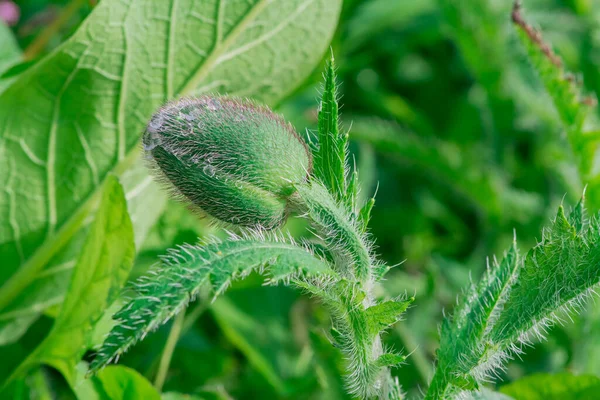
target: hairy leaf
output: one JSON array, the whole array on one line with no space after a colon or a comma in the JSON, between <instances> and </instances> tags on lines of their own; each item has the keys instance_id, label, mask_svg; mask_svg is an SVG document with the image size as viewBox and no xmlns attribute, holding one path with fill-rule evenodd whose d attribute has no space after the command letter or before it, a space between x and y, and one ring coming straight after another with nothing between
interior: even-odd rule
<instances>
[{"instance_id":1,"label":"hairy leaf","mask_svg":"<svg viewBox=\"0 0 600 400\"><path fill-rule=\"evenodd\" d=\"M183 246L167 255L161 264L154 269L152 274L138 281L135 287L138 294L113 317L118 321L99 351L91 366L91 372L95 372L125 351L148 333L166 322L188 304L198 293L205 284L209 284L214 296L224 292L233 279L243 277L255 270L263 270L272 282L293 279L300 276L333 275L327 263L316 257L303 248L296 245L274 240L264 240L241 239L222 242L217 242L203 246Z\"/></svg>"},{"instance_id":2,"label":"hairy leaf","mask_svg":"<svg viewBox=\"0 0 600 400\"><path fill-rule=\"evenodd\" d=\"M560 207L553 224L543 232L542 241L527 254L514 286L498 320L490 334L491 339L506 346L515 342L526 341L533 335L543 336L545 327L558 311L571 307L576 307L600 281L600 226L598 217L594 217L587 223L583 216L583 206L581 202L568 220L564 213L564 209Z\"/></svg>"},{"instance_id":3,"label":"hairy leaf","mask_svg":"<svg viewBox=\"0 0 600 400\"><path fill-rule=\"evenodd\" d=\"M475 369L481 364L485 349L485 337L498 318L519 270L520 262L515 242L499 264L494 260L492 267L488 269L484 276L478 285L474 285L462 296L462 301L454 312L452 318L443 320L441 331L440 347L437 353L438 363L436 373L444 374L451 382L458 384L461 379L467 379L476 373Z\"/></svg>"},{"instance_id":4,"label":"hairy leaf","mask_svg":"<svg viewBox=\"0 0 600 400\"><path fill-rule=\"evenodd\" d=\"M318 115L318 147L314 159L314 174L319 179L339 202L346 197L346 162L348 141L348 137L347 133L340 133L339 128L338 114L337 87L333 56L329 61L326 68L324 87Z\"/></svg>"},{"instance_id":5,"label":"hairy leaf","mask_svg":"<svg viewBox=\"0 0 600 400\"><path fill-rule=\"evenodd\" d=\"M6 282L0 290L0 308L4 307L31 281L56 251L73 236L98 192L99 185L111 171L122 172L135 157L139 136L146 121L161 103L180 95L216 91L242 96L249 96L272 103L291 91L311 70L327 46L334 29L341 2L320 0L208 2L174 1L153 2L107 0L100 3L72 36L48 56L21 74L0 97L0 183L5 189L0 194L0 250L4 257L0 280ZM305 40L294 40L301 35Z\"/></svg>"},{"instance_id":6,"label":"hairy leaf","mask_svg":"<svg viewBox=\"0 0 600 400\"><path fill-rule=\"evenodd\" d=\"M77 261L68 291L60 312L49 335L19 367L13 376L17 377L25 373L31 368L40 364L48 364L59 370L69 383L74 383L75 368L85 350L94 325L101 316L105 308L115 300L127 278L133 263L135 250L132 226L127 210L123 191L115 176L109 176L106 182L102 201L94 222L90 227L88 235L81 249L80 257Z\"/></svg>"},{"instance_id":7,"label":"hairy leaf","mask_svg":"<svg viewBox=\"0 0 600 400\"><path fill-rule=\"evenodd\" d=\"M426 398L442 398L449 393L475 389L468 382L481 382L486 380L494 369L502 367L502 363L513 354L522 352L521 346L530 342L534 338L544 338L546 328L563 317L562 312L569 312L577 309L600 281L600 225L598 216L588 219L581 201L566 218L562 205L552 225L543 231L541 242L529 251L526 257L520 258L515 246L508 252L503 261L488 271L478 286L474 286L467 292L451 319L446 319L442 326L437 368Z\"/></svg>"},{"instance_id":8,"label":"hairy leaf","mask_svg":"<svg viewBox=\"0 0 600 400\"><path fill-rule=\"evenodd\" d=\"M595 210L600 209L600 195L598 191L600 178L594 161L597 157L597 151L600 138L597 132L585 132L585 124L597 103L597 98L582 93L582 85L575 76L565 70L562 60L543 39L540 32L526 22L522 14L520 2L516 1L512 13L512 19L517 29L518 36L525 49L530 61L540 78L553 103L563 125L569 144L577 162L580 178L583 184L594 183L589 186L588 194L590 207Z\"/></svg>"},{"instance_id":9,"label":"hairy leaf","mask_svg":"<svg viewBox=\"0 0 600 400\"><path fill-rule=\"evenodd\" d=\"M551 97L567 132L568 137L572 144L580 143L584 121L591 111L591 106L595 101L590 98L586 98L581 94L581 89L574 76L572 76L564 69L562 60L556 55L548 44L543 41L541 34L524 20L521 11L520 4L517 0L512 13L512 19L517 28L518 36L525 49L530 60Z\"/></svg>"},{"instance_id":10,"label":"hairy leaf","mask_svg":"<svg viewBox=\"0 0 600 400\"><path fill-rule=\"evenodd\" d=\"M400 320L401 315L405 312L414 299L414 298L407 300L392 300L383 302L372 306L366 309L365 313L366 313L368 329L370 334L375 335L388 328Z\"/></svg>"}]
</instances>

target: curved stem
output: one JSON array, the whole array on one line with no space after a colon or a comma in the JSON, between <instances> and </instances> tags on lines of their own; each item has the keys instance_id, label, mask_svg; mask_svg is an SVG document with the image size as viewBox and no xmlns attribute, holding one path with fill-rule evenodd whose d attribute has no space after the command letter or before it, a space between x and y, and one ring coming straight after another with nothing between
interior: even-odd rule
<instances>
[{"instance_id":1,"label":"curved stem","mask_svg":"<svg viewBox=\"0 0 600 400\"><path fill-rule=\"evenodd\" d=\"M315 294L323 296L323 291L332 291L333 302L338 304L331 307L336 329L340 330L342 335L342 349L350 365L348 384L353 394L365 398L387 398L398 391L388 368L377 365L376 361L383 354L383 348L379 334L374 334L370 331L366 315L367 309L375 304L373 270L375 260L370 253L370 244L357 225L352 216L343 205L336 201L326 188L318 182L312 182L308 184L297 185L298 195L292 199L292 207L309 218L317 235L321 237L335 261L336 268L341 275L346 277L353 283L339 288L325 288ZM359 293L354 291L356 287L360 288Z\"/></svg>"},{"instance_id":2,"label":"curved stem","mask_svg":"<svg viewBox=\"0 0 600 400\"><path fill-rule=\"evenodd\" d=\"M154 385L158 392L161 392L167 375L171 359L185 320L185 310L182 310L176 317L172 326L160 360L159 367L155 380Z\"/></svg>"}]
</instances>

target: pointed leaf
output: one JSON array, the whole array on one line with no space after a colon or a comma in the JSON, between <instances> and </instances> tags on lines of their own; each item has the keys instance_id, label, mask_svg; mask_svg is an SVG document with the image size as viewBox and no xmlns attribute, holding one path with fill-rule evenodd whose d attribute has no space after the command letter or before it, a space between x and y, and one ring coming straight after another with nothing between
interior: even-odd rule
<instances>
[{"instance_id":1,"label":"pointed leaf","mask_svg":"<svg viewBox=\"0 0 600 400\"><path fill-rule=\"evenodd\" d=\"M367 320L368 327L370 335L375 335L399 321L402 315L414 300L414 298L406 300L392 300L377 304L366 309L365 313Z\"/></svg>"},{"instance_id":2,"label":"pointed leaf","mask_svg":"<svg viewBox=\"0 0 600 400\"><path fill-rule=\"evenodd\" d=\"M375 365L379 367L392 367L397 366L405 361L406 357L402 355L398 354L390 353L386 353L377 358Z\"/></svg>"},{"instance_id":3,"label":"pointed leaf","mask_svg":"<svg viewBox=\"0 0 600 400\"><path fill-rule=\"evenodd\" d=\"M0 192L0 251L3 256L3 267L0 271L0 282L6 282L0 290L0 310L24 289L51 258L74 235L99 192L100 184L110 172L121 173L135 160L141 133L150 116L165 101L179 96L218 91L274 103L290 92L305 78L320 59L333 33L341 4L340 0L300 0L282 1L254 0L241 3L177 1L107 0L99 3L71 37L46 57L22 73L0 96L0 183L5 189Z\"/></svg>"},{"instance_id":4,"label":"pointed leaf","mask_svg":"<svg viewBox=\"0 0 600 400\"><path fill-rule=\"evenodd\" d=\"M244 239L213 243L203 246L182 246L176 251L172 251L163 259L163 263L155 268L150 275L139 280L136 284L137 295L114 316L117 323L108 336L91 365L91 372L94 373L112 360L116 358L148 333L163 324L185 307L191 299L195 298L202 286L209 283L215 295L222 293L234 279L245 276L251 272L263 268L266 275L275 281L283 280L303 276L320 276L334 275L326 262L316 257L305 249L296 245L277 241Z\"/></svg>"},{"instance_id":5,"label":"pointed leaf","mask_svg":"<svg viewBox=\"0 0 600 400\"><path fill-rule=\"evenodd\" d=\"M318 116L318 150L315 156L314 165L314 174L334 196L339 202L346 197L346 159L348 135L339 131L337 92L335 69L333 57L332 56L326 67L324 88Z\"/></svg>"}]
</instances>

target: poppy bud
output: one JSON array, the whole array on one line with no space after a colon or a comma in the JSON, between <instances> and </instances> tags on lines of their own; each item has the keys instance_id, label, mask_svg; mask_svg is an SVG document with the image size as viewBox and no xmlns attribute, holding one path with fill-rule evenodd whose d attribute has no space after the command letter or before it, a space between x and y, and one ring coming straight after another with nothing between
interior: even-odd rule
<instances>
[{"instance_id":1,"label":"poppy bud","mask_svg":"<svg viewBox=\"0 0 600 400\"><path fill-rule=\"evenodd\" d=\"M287 200L294 191L294 185L306 180L310 172L312 160L307 145L287 122L267 108L250 102L224 97L203 96L199 98L185 99L167 104L154 115L148 125L143 140L145 153L155 162L157 168L179 195L207 214L221 221L241 226L273 228L283 223L287 213Z\"/></svg>"}]
</instances>

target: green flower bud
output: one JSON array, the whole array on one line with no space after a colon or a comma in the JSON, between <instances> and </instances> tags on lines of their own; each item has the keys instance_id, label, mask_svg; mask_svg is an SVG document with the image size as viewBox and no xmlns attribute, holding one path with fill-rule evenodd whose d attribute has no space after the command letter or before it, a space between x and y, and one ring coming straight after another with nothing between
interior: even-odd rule
<instances>
[{"instance_id":1,"label":"green flower bud","mask_svg":"<svg viewBox=\"0 0 600 400\"><path fill-rule=\"evenodd\" d=\"M287 213L287 199L294 193L294 185L306 180L310 172L312 162L310 153L305 143L287 122L267 108L247 101L223 97L205 97L185 99L167 104L154 115L148 125L143 138L143 145L146 153L177 194L191 202L194 207L221 221L238 225L252 227L274 228L283 222Z\"/></svg>"}]
</instances>

